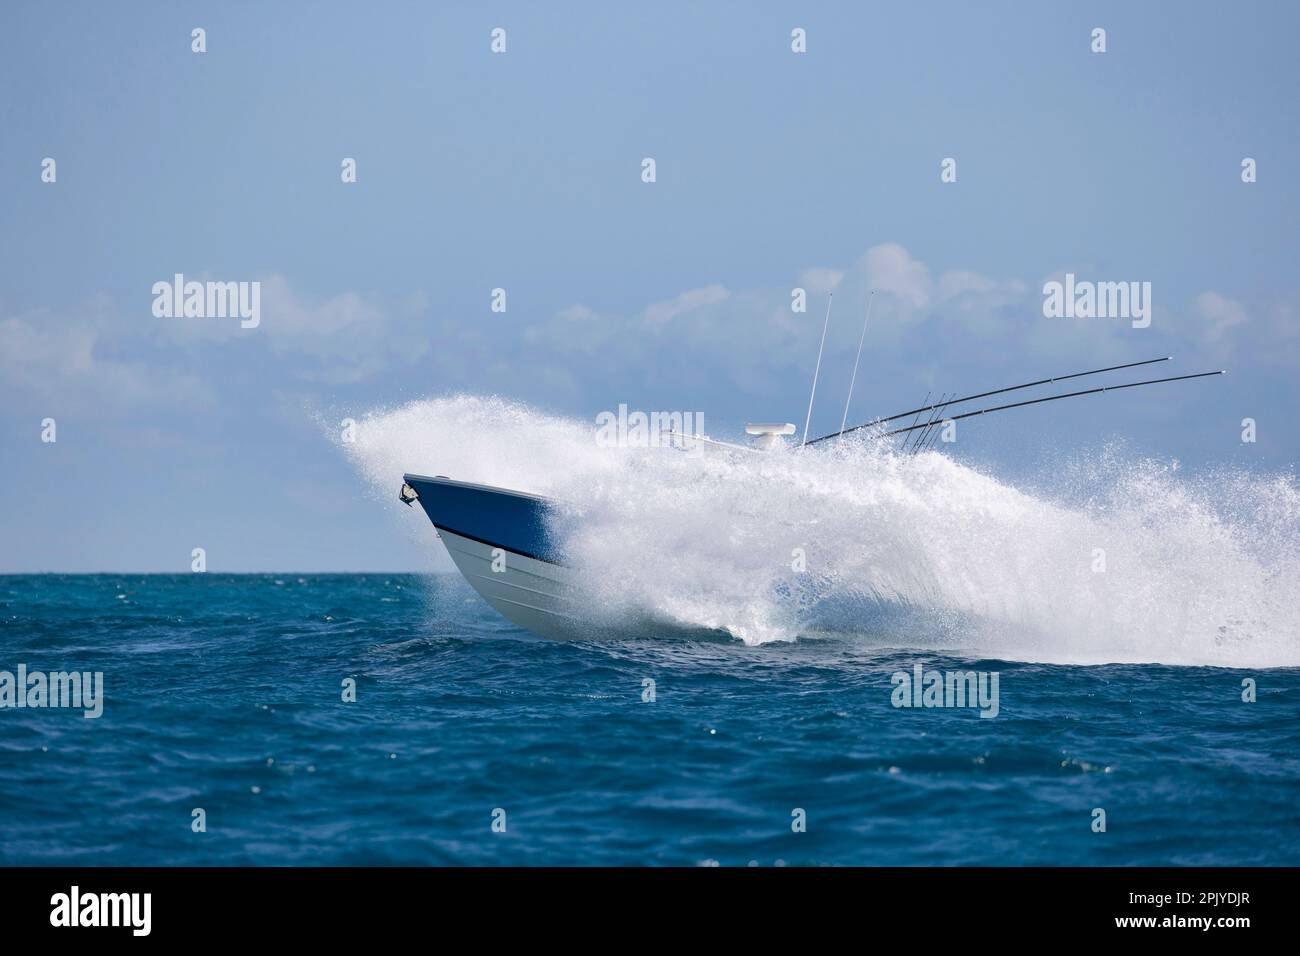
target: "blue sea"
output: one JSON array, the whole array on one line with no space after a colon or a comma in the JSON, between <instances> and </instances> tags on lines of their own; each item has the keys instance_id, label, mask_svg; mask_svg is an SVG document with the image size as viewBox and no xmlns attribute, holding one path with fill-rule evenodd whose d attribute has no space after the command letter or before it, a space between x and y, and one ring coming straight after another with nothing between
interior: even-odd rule
<instances>
[{"instance_id":1,"label":"blue sea","mask_svg":"<svg viewBox=\"0 0 1300 956\"><path fill-rule=\"evenodd\" d=\"M653 638L563 643L534 638L503 621L455 575L186 575L0 576L0 671L103 671L103 713L91 720L75 709L0 709L0 863L98 865L412 864L417 865L1293 865L1300 862L1300 670L1146 665L1046 665L887 647L850 636L762 644ZM923 669L997 672L1000 708L991 720L972 707L895 708L893 674ZM1257 701L1242 701L1244 677L1256 681Z\"/></svg>"}]
</instances>

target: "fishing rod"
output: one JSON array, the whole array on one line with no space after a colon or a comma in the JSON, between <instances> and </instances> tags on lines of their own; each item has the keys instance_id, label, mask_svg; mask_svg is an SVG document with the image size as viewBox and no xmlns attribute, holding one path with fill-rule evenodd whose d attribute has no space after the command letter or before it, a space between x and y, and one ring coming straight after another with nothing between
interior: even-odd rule
<instances>
[{"instance_id":1,"label":"fishing rod","mask_svg":"<svg viewBox=\"0 0 1300 956\"><path fill-rule=\"evenodd\" d=\"M1226 374L1226 370L1211 371L1114 385L1049 396L991 407L951 416L943 421L955 421L994 412L1022 407L1051 401L1148 385L1187 380ZM920 428L932 428L932 421L880 433L877 437L882 438L910 432Z\"/></svg>"},{"instance_id":2,"label":"fishing rod","mask_svg":"<svg viewBox=\"0 0 1300 956\"><path fill-rule=\"evenodd\" d=\"M926 446L921 451L927 451L932 450L943 434L947 424L948 419L943 419L940 424L945 427L936 428L930 438Z\"/></svg>"},{"instance_id":3,"label":"fishing rod","mask_svg":"<svg viewBox=\"0 0 1300 956\"><path fill-rule=\"evenodd\" d=\"M935 429L926 447L921 450L925 451L932 450L935 445L942 436L947 424L947 419L943 419L941 423L943 427Z\"/></svg>"},{"instance_id":4,"label":"fishing rod","mask_svg":"<svg viewBox=\"0 0 1300 956\"><path fill-rule=\"evenodd\" d=\"M940 394L940 402L930 414L924 426L919 428L919 433L915 438L910 449L913 454L919 452L935 425L940 419L943 410L947 405L951 397L947 392Z\"/></svg>"},{"instance_id":5,"label":"fishing rod","mask_svg":"<svg viewBox=\"0 0 1300 956\"><path fill-rule=\"evenodd\" d=\"M913 447L913 454L926 450L942 432L942 423L946 421L943 413L951 402L951 395L948 401L935 411L932 427L922 432L919 447Z\"/></svg>"},{"instance_id":6,"label":"fishing rod","mask_svg":"<svg viewBox=\"0 0 1300 956\"><path fill-rule=\"evenodd\" d=\"M898 413L810 440L806 440L805 444L812 444L856 431L935 409L941 404L952 405L1014 391L1033 387L1097 374L1169 361L1171 357L1167 356L1158 358L1047 378L1019 385L990 390L951 400L945 403L928 404L918 408Z\"/></svg>"},{"instance_id":7,"label":"fishing rod","mask_svg":"<svg viewBox=\"0 0 1300 956\"><path fill-rule=\"evenodd\" d=\"M920 410L918 410L916 415L914 415L913 420L913 424L915 427L919 427L918 424L920 417ZM931 392L927 391L924 401L928 403Z\"/></svg>"}]
</instances>

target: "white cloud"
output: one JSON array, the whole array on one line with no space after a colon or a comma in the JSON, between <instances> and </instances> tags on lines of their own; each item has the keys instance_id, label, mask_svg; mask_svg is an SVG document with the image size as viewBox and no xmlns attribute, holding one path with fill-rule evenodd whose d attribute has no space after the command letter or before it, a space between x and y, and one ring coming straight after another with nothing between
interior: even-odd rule
<instances>
[{"instance_id":1,"label":"white cloud","mask_svg":"<svg viewBox=\"0 0 1300 956\"><path fill-rule=\"evenodd\" d=\"M582 304L575 304L557 313L558 318L565 321L580 321L596 317L594 311Z\"/></svg>"},{"instance_id":2,"label":"white cloud","mask_svg":"<svg viewBox=\"0 0 1300 956\"><path fill-rule=\"evenodd\" d=\"M846 273L842 270L820 267L812 267L802 271L799 275L799 285L812 295L823 295L835 290L843 279Z\"/></svg>"},{"instance_id":3,"label":"white cloud","mask_svg":"<svg viewBox=\"0 0 1300 956\"><path fill-rule=\"evenodd\" d=\"M0 321L0 384L24 393L52 407L74 407L102 412L130 410L155 403L183 406L208 404L214 398L211 389L196 376L139 361L114 357L104 341L102 331L91 320L66 321L50 316L38 318L7 318Z\"/></svg>"},{"instance_id":4,"label":"white cloud","mask_svg":"<svg viewBox=\"0 0 1300 956\"><path fill-rule=\"evenodd\" d=\"M655 303L647 307L644 312L644 318L653 325L662 325L679 316L695 310L703 306L725 301L731 294L723 287L717 284L686 291L671 300Z\"/></svg>"},{"instance_id":5,"label":"white cloud","mask_svg":"<svg viewBox=\"0 0 1300 956\"><path fill-rule=\"evenodd\" d=\"M595 358L612 368L644 366L645 350L667 339L697 353L739 385L750 388L789 368L804 348L815 349L828 291L835 291L836 301L828 350L856 345L859 322L845 317L863 314L870 289L878 293L872 312L871 341L877 349L907 349L914 343L917 323L939 322L947 333L991 339L1016 331L1003 313L1010 311L1032 316L1024 281L988 278L970 270L951 270L933 281L929 268L896 242L871 247L848 268L820 266L799 270L793 282L775 283L769 288L736 292L717 284L687 291L628 315L598 314L585 305L573 305L556 313L549 322L529 327L522 335L535 357L551 352L557 362L574 353ZM808 290L812 298L805 313L791 312L790 288L795 284ZM473 330L461 332L469 340L478 341L481 336Z\"/></svg>"},{"instance_id":6,"label":"white cloud","mask_svg":"<svg viewBox=\"0 0 1300 956\"><path fill-rule=\"evenodd\" d=\"M965 295L985 295L995 292L999 287L997 282L979 274L968 270L951 270L943 274L939 282L939 293L942 299L950 299Z\"/></svg>"},{"instance_id":7,"label":"white cloud","mask_svg":"<svg viewBox=\"0 0 1300 956\"><path fill-rule=\"evenodd\" d=\"M272 349L282 355L315 359L314 364L297 369L300 378L334 384L352 383L373 376L395 364L418 358L428 350L427 336L409 333L416 330L401 328L401 318L391 314L377 303L355 292L345 292L320 301L310 301L296 293L281 275L273 275L262 281L262 323L257 331L264 331ZM408 307L409 313L422 312L422 300L417 298Z\"/></svg>"},{"instance_id":8,"label":"white cloud","mask_svg":"<svg viewBox=\"0 0 1300 956\"><path fill-rule=\"evenodd\" d=\"M1204 345L1213 346L1223 343L1233 329L1246 323L1249 319L1242 305L1216 292L1207 291L1201 293L1193 300L1192 313L1200 326L1199 339Z\"/></svg>"},{"instance_id":9,"label":"white cloud","mask_svg":"<svg viewBox=\"0 0 1300 956\"><path fill-rule=\"evenodd\" d=\"M894 296L903 305L911 309L924 309L929 303L931 296L931 282L928 269L925 264L913 258L900 244L887 243L870 248L862 258L861 264L870 288Z\"/></svg>"},{"instance_id":10,"label":"white cloud","mask_svg":"<svg viewBox=\"0 0 1300 956\"><path fill-rule=\"evenodd\" d=\"M420 358L428 349L428 335L414 334L413 320L428 306L424 295L418 292L408 296L396 312L374 299L349 290L323 299L312 299L294 288L283 275L273 274L261 278L261 313L259 326L245 329L235 319L178 317L149 320L160 324L165 337L190 349L205 348L214 343L249 342L255 345L264 344L273 352L290 360L286 370L304 380L335 384L354 383L374 376L396 364ZM205 274L193 278L206 282L212 276Z\"/></svg>"},{"instance_id":11,"label":"white cloud","mask_svg":"<svg viewBox=\"0 0 1300 956\"><path fill-rule=\"evenodd\" d=\"M113 414L142 407L205 404L214 401L220 382L196 372L180 371L177 366L217 368L205 351L243 344L279 356L288 376L310 382L340 384L360 381L422 357L428 349L429 336L415 324L427 305L422 295L409 296L395 312L354 291L314 301L298 293L283 276L274 274L261 280L261 323L255 328L241 328L238 318L159 318L152 315L149 298L143 296L124 310L99 295L72 313L44 313L0 318L0 385L32 398L43 406L78 404Z\"/></svg>"}]
</instances>

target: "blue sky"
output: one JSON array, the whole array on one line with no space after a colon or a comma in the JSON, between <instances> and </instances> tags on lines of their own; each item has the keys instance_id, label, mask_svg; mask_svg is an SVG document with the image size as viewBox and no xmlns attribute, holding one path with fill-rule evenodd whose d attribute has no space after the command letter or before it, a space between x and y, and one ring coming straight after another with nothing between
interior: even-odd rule
<instances>
[{"instance_id":1,"label":"blue sky","mask_svg":"<svg viewBox=\"0 0 1300 956\"><path fill-rule=\"evenodd\" d=\"M430 564L323 433L317 419L450 392L496 393L585 420L614 407L703 411L715 434L755 419L801 421L828 289L837 297L814 433L837 425L868 288L879 289L855 404L859 419L917 404L929 388L975 390L1096 365L1174 354L1181 371L1228 367L1226 378L1010 414L964 433L957 454L1010 476L1040 468L1046 456L1125 434L1138 453L1177 458L1194 470L1225 464L1289 473L1300 449L1293 421L1300 350L1297 266L1297 6L1291 3L699 4L14 4L0 17L0 571L188 571L192 546L206 546L211 570L397 570ZM1042 283L1069 271L1087 280L1152 282L1153 324L1043 318ZM179 272L190 278L262 282L262 325L153 316L151 285ZM809 289L808 313L789 311L793 287ZM1242 417L1258 420L1258 442L1240 442ZM342 158L357 159L358 182L340 182ZM192 28L207 30L207 53L191 53ZM790 52L794 27L807 30L807 54ZM1241 182L1242 158L1257 160L1258 182ZM489 51L492 28L506 29L506 53ZM39 440L44 417L57 420L58 442ZM957 182L939 181L943 158L957 160ZM1107 30L1105 54L1090 51L1092 28ZM641 182L642 158L656 159L657 182ZM495 287L507 289L507 312L489 310ZM43 158L57 160L57 182L41 182Z\"/></svg>"}]
</instances>

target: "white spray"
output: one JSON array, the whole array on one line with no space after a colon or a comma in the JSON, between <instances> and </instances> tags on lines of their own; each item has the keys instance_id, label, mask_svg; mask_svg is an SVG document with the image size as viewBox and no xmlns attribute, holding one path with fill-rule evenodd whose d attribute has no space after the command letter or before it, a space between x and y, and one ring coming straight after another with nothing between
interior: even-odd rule
<instances>
[{"instance_id":1,"label":"white spray","mask_svg":"<svg viewBox=\"0 0 1300 956\"><path fill-rule=\"evenodd\" d=\"M343 445L378 493L393 500L403 472L434 474L547 495L564 504L554 525L592 597L592 615L609 625L650 619L683 627L721 630L752 644L832 633L894 646L938 647L1017 660L1092 663L1123 661L1246 667L1300 666L1300 495L1294 479L1231 474L1186 480L1173 465L1125 460L1118 454L1068 470L1048 495L1029 495L939 454L900 455L886 442L860 440L768 452L688 455L672 450L598 447L591 423L557 418L505 400L457 396L372 412L358 423L356 443Z\"/></svg>"}]
</instances>

